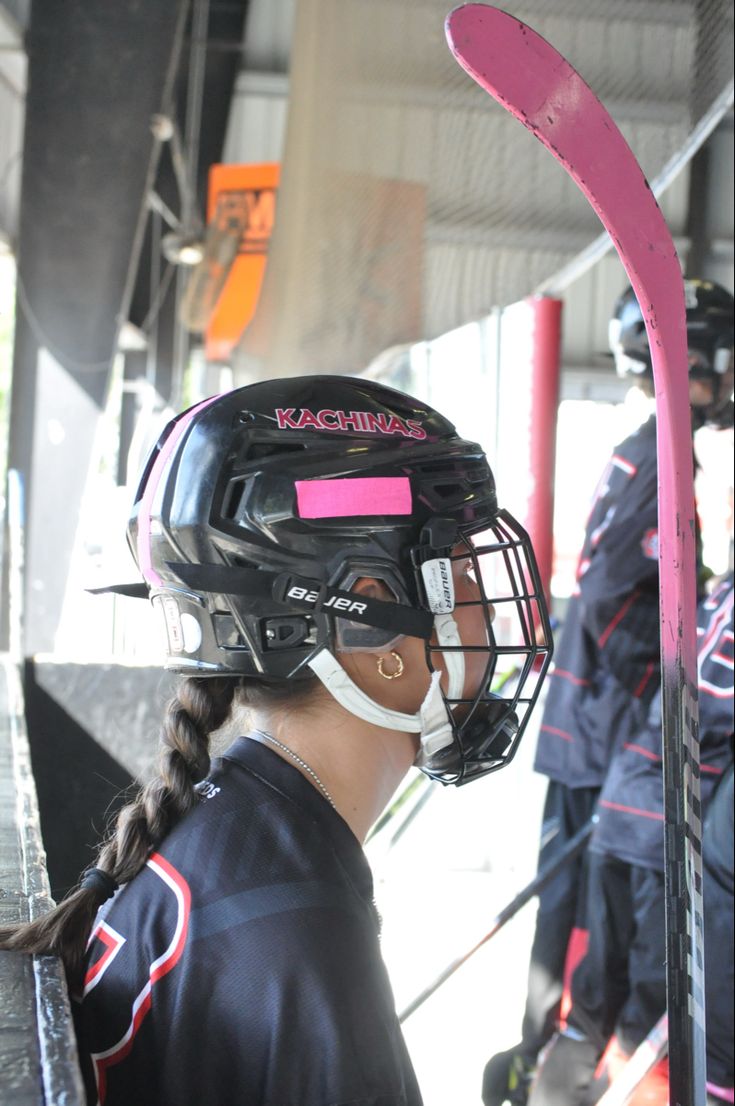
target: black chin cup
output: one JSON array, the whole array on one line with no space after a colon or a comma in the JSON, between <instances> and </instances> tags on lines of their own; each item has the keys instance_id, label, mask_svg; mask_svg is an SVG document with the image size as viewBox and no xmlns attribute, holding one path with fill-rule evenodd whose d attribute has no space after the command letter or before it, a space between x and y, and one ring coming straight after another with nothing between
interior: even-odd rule
<instances>
[{"instance_id":1,"label":"black chin cup","mask_svg":"<svg viewBox=\"0 0 735 1106\"><path fill-rule=\"evenodd\" d=\"M491 693L473 709L471 717L464 723L459 725L457 735L452 743L436 753L422 768L425 774L444 783L453 783L458 786L503 766L512 756L519 731L519 719L511 704L500 696Z\"/></svg>"},{"instance_id":2,"label":"black chin cup","mask_svg":"<svg viewBox=\"0 0 735 1106\"><path fill-rule=\"evenodd\" d=\"M505 759L512 746L519 731L519 718L508 702L499 696L489 692L488 698L480 704L480 711L476 712L468 721L466 727L461 727L460 736L470 758L482 762L492 762Z\"/></svg>"}]
</instances>

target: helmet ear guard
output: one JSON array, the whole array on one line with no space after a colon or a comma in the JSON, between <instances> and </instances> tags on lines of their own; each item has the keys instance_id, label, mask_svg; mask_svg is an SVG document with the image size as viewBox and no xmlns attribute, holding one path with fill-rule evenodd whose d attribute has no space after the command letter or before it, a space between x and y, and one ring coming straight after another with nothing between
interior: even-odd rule
<instances>
[{"instance_id":1,"label":"helmet ear guard","mask_svg":"<svg viewBox=\"0 0 735 1106\"><path fill-rule=\"evenodd\" d=\"M393 632L389 629L372 626L341 616L335 622L335 647L338 653L367 652L388 652L395 647L405 634L401 632ZM364 593L355 591L355 585L362 579L373 579L382 585L394 603L408 603L409 599L403 582L398 573L389 566L382 566L351 563L340 581L340 587L358 597Z\"/></svg>"},{"instance_id":2,"label":"helmet ear guard","mask_svg":"<svg viewBox=\"0 0 735 1106\"><path fill-rule=\"evenodd\" d=\"M528 537L497 506L493 477L481 448L460 438L447 419L409 397L371 381L317 376L258 383L206 401L179 416L165 430L144 471L128 533L131 549L166 627L169 669L190 675L227 675L271 681L302 680L314 672L351 712L380 724L422 734L418 766L444 783L461 783L502 766L512 758L551 655L550 631ZM425 641L430 689L416 716L388 712L353 685L337 659L339 651L386 652L405 634ZM452 559L457 545L478 557L492 554L513 565L511 595L490 599L483 586L481 601L489 629L483 651L485 677L471 699L464 699L465 659L477 647L464 645L458 635L452 581ZM491 625L490 603L506 603L517 613L518 637L511 647L496 644ZM517 654L518 680L512 695L494 695L490 687L499 654ZM472 535L492 531L492 542L480 555L475 552ZM375 579L385 588L379 598L359 586L360 579ZM449 683L445 692L432 662L440 653ZM538 646L533 631L534 608L546 630Z\"/></svg>"}]
</instances>

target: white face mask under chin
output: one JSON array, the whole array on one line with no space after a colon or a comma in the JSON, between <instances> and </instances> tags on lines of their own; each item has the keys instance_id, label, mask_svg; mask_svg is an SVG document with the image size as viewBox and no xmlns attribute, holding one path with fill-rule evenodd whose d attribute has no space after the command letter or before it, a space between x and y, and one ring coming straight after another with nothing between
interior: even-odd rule
<instances>
[{"instance_id":1,"label":"white face mask under chin","mask_svg":"<svg viewBox=\"0 0 735 1106\"><path fill-rule=\"evenodd\" d=\"M441 692L439 672L432 672L429 688L417 714L408 714L383 707L364 693L347 674L332 653L324 649L309 662L309 666L336 700L351 713L375 725L404 732L420 733L420 749L415 762L419 766L453 741L453 730ZM460 651L443 653L448 676L448 698L462 698L465 674L464 655ZM435 616L435 623L438 646L459 647L461 642L456 621L448 614Z\"/></svg>"}]
</instances>

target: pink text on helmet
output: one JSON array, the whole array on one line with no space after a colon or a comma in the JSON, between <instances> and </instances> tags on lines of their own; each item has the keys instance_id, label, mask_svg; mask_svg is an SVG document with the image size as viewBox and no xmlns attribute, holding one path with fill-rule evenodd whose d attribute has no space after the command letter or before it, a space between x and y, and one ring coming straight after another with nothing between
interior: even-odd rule
<instances>
[{"instance_id":1,"label":"pink text on helmet","mask_svg":"<svg viewBox=\"0 0 735 1106\"><path fill-rule=\"evenodd\" d=\"M324 409L316 413L306 409L300 409L297 416L295 408L277 408L275 413L279 429L302 429L309 427L325 430L341 431L348 430L389 435L396 434L424 441L428 436L418 420L402 419L397 416L363 411L347 411Z\"/></svg>"}]
</instances>

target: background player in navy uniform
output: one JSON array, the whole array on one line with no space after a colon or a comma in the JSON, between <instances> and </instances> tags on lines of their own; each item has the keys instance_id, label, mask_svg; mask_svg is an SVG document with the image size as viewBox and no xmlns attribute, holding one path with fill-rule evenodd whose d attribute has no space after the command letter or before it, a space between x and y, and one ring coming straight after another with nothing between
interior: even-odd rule
<instances>
[{"instance_id":1,"label":"background player in navy uniform","mask_svg":"<svg viewBox=\"0 0 735 1106\"><path fill-rule=\"evenodd\" d=\"M534 768L549 778L542 825L539 871L549 864L592 816L614 749L633 738L645 723L647 709L660 681L656 423L654 415L615 449L597 487L579 560L575 592L570 600L549 681ZM569 976L586 949L587 925L584 915L586 855L568 863L541 893L529 968L527 997L520 1044L488 1060L483 1077L484 1106L525 1103L537 1055L550 1038L567 1007ZM685 281L693 428L732 425L733 297L712 281ZM643 316L631 288L618 299L610 323L610 345L618 371L652 395L653 372Z\"/></svg>"},{"instance_id":2,"label":"background player in navy uniform","mask_svg":"<svg viewBox=\"0 0 735 1106\"><path fill-rule=\"evenodd\" d=\"M342 377L308 377L255 384L199 404L168 425L145 468L128 536L145 584L125 590L150 594L167 628L168 668L185 676L163 722L160 772L119 815L114 833L70 897L42 920L3 934L3 946L63 954L76 998L78 1030L90 1101L112 1106L340 1106L417 1106L421 1101L379 950L379 923L362 840L412 763L443 783L464 783L505 765L517 747L534 694L533 664L549 651L548 619L528 538L498 505L492 475L480 447L459 437L451 424L428 406L373 382ZM503 642L527 677L508 699L489 693L497 659L490 588L497 559L518 567L505 607L515 615L517 637ZM251 729L210 765L210 734L244 704Z\"/></svg>"},{"instance_id":3,"label":"background player in navy uniform","mask_svg":"<svg viewBox=\"0 0 735 1106\"><path fill-rule=\"evenodd\" d=\"M660 691L653 700L646 725L615 751L598 802L599 819L591 840L587 881L589 936L587 951L571 978L571 1003L565 1030L555 1037L541 1065L529 1098L529 1106L587 1106L596 1100L666 1010L666 949L661 704ZM733 579L732 574L699 603L697 615L701 808L707 813L711 796L733 759ZM732 940L712 939L723 927L718 900L712 890L705 892L704 913L711 916L709 941L705 943L705 965L714 1007L707 1016L708 1034L721 1039L721 1011L733 1009L732 973L724 969L728 954L732 963ZM632 1102L664 1106L668 1103L668 1069L665 1061L645 1079ZM727 1078L721 1063L712 1080ZM732 1045L730 1041L730 1088L732 1071ZM590 1090L596 1068L599 1076Z\"/></svg>"},{"instance_id":4,"label":"background player in navy uniform","mask_svg":"<svg viewBox=\"0 0 735 1106\"><path fill-rule=\"evenodd\" d=\"M715 793L705 817L703 836L703 893L705 956L705 989L707 1086L709 1106L735 1102L735 973L733 936L735 917L734 901L735 849L733 766L732 761ZM730 643L730 661L732 665L732 637Z\"/></svg>"}]
</instances>

